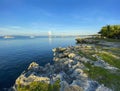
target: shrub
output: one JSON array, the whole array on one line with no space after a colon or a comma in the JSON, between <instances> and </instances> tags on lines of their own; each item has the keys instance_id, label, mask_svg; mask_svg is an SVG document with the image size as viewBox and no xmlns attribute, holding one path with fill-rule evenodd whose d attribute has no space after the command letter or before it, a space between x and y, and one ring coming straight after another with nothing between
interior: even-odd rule
<instances>
[{"instance_id":1,"label":"shrub","mask_svg":"<svg viewBox=\"0 0 120 91\"><path fill-rule=\"evenodd\" d=\"M43 82L32 82L30 85L26 86L22 86L19 84L17 88L17 91L60 91L60 80L57 80L53 85Z\"/></svg>"}]
</instances>

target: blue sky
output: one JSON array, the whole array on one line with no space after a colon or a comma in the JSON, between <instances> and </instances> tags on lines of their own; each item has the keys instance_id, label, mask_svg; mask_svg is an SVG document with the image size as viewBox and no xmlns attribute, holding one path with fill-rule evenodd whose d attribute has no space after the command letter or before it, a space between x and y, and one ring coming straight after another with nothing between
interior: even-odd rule
<instances>
[{"instance_id":1,"label":"blue sky","mask_svg":"<svg viewBox=\"0 0 120 91\"><path fill-rule=\"evenodd\" d=\"M43 35L48 33L48 31L52 31L52 34L93 34L98 32L102 26L109 24L120 24L120 0L0 0L0 35L8 35L15 34L19 35L23 34L34 35Z\"/></svg>"}]
</instances>

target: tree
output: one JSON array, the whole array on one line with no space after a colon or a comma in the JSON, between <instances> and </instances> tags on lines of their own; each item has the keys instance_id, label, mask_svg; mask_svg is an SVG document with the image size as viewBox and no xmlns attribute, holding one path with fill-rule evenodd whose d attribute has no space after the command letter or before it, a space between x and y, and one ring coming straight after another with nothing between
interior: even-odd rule
<instances>
[{"instance_id":1,"label":"tree","mask_svg":"<svg viewBox=\"0 0 120 91\"><path fill-rule=\"evenodd\" d=\"M100 32L97 33L101 34L102 37L113 38L115 38L120 39L120 25L106 25L108 26L103 26L100 31Z\"/></svg>"}]
</instances>

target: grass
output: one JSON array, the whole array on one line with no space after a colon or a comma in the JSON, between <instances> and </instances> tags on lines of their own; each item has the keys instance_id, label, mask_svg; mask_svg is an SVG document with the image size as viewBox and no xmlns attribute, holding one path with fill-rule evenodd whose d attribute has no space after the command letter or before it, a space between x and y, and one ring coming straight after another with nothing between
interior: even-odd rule
<instances>
[{"instance_id":1,"label":"grass","mask_svg":"<svg viewBox=\"0 0 120 91\"><path fill-rule=\"evenodd\" d=\"M88 76L90 79L98 81L100 84L103 84L107 87L113 89L115 91L119 91L120 89L120 72L119 70L115 72L112 72L106 69L99 67L94 66L89 63L84 63L84 65L90 70L84 70L85 73L89 75ZM100 46L96 46L97 51L98 50L101 50L101 52L98 52L96 53L95 50L90 49L88 50L83 50L79 51L79 55L83 56L94 61L98 60L97 59L91 56L94 54L96 54L104 60L106 62L115 67L120 68L120 59L116 58L115 56L117 56L119 57L120 53L120 49L118 48L112 48L104 49L104 48ZM116 55L114 56L112 55Z\"/></svg>"},{"instance_id":2,"label":"grass","mask_svg":"<svg viewBox=\"0 0 120 91\"><path fill-rule=\"evenodd\" d=\"M105 85L105 86L115 90L115 91L119 91L120 89L120 76L117 74L112 73L105 69L104 68L92 66L92 65L88 63L84 63L84 64L88 69L89 67L89 72L88 70L84 70L84 72L88 74L89 78L93 79L99 82L100 83Z\"/></svg>"},{"instance_id":3,"label":"grass","mask_svg":"<svg viewBox=\"0 0 120 91\"><path fill-rule=\"evenodd\" d=\"M90 51L88 50L85 52L86 51L82 52L84 51L79 51L79 55L83 57L83 56L87 58L92 60L93 61L97 61L97 58L93 57L92 55L94 54L92 50Z\"/></svg>"},{"instance_id":4,"label":"grass","mask_svg":"<svg viewBox=\"0 0 120 91\"><path fill-rule=\"evenodd\" d=\"M115 67L120 68L120 59L116 58L112 56L110 55L112 54L100 53L97 55L99 56L106 62Z\"/></svg>"},{"instance_id":5,"label":"grass","mask_svg":"<svg viewBox=\"0 0 120 91\"><path fill-rule=\"evenodd\" d=\"M109 51L114 54L118 56L120 56L120 48L110 48Z\"/></svg>"},{"instance_id":6,"label":"grass","mask_svg":"<svg viewBox=\"0 0 120 91\"><path fill-rule=\"evenodd\" d=\"M101 50L100 54L98 51L97 54L94 50L90 49L86 50L81 51L83 50L79 51L79 55L83 56L94 61L97 61L97 58L96 58L91 55L96 54L106 62L111 65L115 67L120 68L120 58L118 58L120 55L120 48L111 48L105 49L100 46L96 46L97 50Z\"/></svg>"},{"instance_id":7,"label":"grass","mask_svg":"<svg viewBox=\"0 0 120 91\"><path fill-rule=\"evenodd\" d=\"M30 85L26 86L22 86L19 84L17 88L17 91L60 91L60 80L58 80L53 84L52 85L44 82L32 82Z\"/></svg>"}]
</instances>

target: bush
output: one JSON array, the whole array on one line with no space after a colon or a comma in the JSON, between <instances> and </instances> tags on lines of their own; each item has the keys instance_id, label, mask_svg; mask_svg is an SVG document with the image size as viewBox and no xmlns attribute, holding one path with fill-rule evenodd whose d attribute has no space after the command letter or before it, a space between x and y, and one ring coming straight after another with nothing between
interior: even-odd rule
<instances>
[{"instance_id":1,"label":"bush","mask_svg":"<svg viewBox=\"0 0 120 91\"><path fill-rule=\"evenodd\" d=\"M102 27L102 28L99 33L99 35L100 33L102 37L112 38L116 39L120 39L120 25L109 25Z\"/></svg>"}]
</instances>

